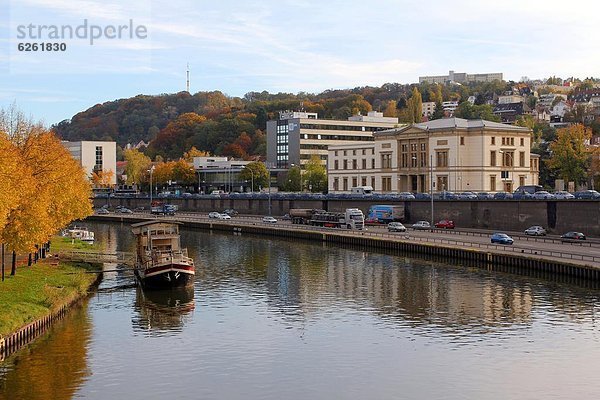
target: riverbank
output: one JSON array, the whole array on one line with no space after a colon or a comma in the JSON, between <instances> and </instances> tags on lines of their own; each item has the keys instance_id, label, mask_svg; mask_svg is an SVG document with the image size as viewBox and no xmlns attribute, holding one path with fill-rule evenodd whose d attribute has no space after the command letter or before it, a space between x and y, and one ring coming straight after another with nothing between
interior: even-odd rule
<instances>
[{"instance_id":1,"label":"riverbank","mask_svg":"<svg viewBox=\"0 0 600 400\"><path fill-rule=\"evenodd\" d=\"M99 278L98 274L89 273L90 270L97 270L97 266L84 263L59 262L50 256L29 267L25 264L18 265L16 276L6 276L5 281L0 283L0 304L2 304L2 311L0 315L0 359L5 352L4 345L9 338L29 325L41 320L50 319L55 315L61 313L68 307L86 295ZM78 248L82 243L74 242L58 237L53 240L52 250L59 248Z\"/></svg>"}]
</instances>

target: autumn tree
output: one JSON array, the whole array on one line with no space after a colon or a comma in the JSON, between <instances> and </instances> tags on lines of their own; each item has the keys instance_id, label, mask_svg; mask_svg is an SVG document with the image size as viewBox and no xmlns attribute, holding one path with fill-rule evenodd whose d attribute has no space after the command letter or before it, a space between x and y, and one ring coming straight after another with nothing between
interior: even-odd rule
<instances>
[{"instance_id":1,"label":"autumn tree","mask_svg":"<svg viewBox=\"0 0 600 400\"><path fill-rule=\"evenodd\" d=\"M313 154L310 159L305 165L306 172L303 176L303 185L309 188L310 191L315 193L318 192L325 192L327 189L327 175L325 166L321 162L321 158L317 155Z\"/></svg>"},{"instance_id":2,"label":"autumn tree","mask_svg":"<svg viewBox=\"0 0 600 400\"><path fill-rule=\"evenodd\" d=\"M397 116L397 112L396 105L397 105L396 101L390 100L387 104L387 105L383 113L384 117L395 117Z\"/></svg>"},{"instance_id":3,"label":"autumn tree","mask_svg":"<svg viewBox=\"0 0 600 400\"><path fill-rule=\"evenodd\" d=\"M112 184L112 179L114 176L114 172L111 170L106 171L102 170L92 172L91 178L90 178L92 182L95 187L110 187Z\"/></svg>"},{"instance_id":4,"label":"autumn tree","mask_svg":"<svg viewBox=\"0 0 600 400\"><path fill-rule=\"evenodd\" d=\"M192 163L193 163L194 156L195 157L206 157L210 156L210 152L198 150L195 146L192 146L191 149L184 153L182 158L186 161Z\"/></svg>"},{"instance_id":5,"label":"autumn tree","mask_svg":"<svg viewBox=\"0 0 600 400\"><path fill-rule=\"evenodd\" d=\"M179 161L172 162L172 180L176 181L181 184L190 184L195 183L196 179L195 171L193 165L183 159L177 160Z\"/></svg>"},{"instance_id":6,"label":"autumn tree","mask_svg":"<svg viewBox=\"0 0 600 400\"><path fill-rule=\"evenodd\" d=\"M578 184L584 182L587 174L587 165L589 158L589 154L586 148L586 143L591 137L591 133L589 129L580 124L557 130L557 138L550 145L551 157L547 162L549 167L554 170L559 177L567 182L572 181Z\"/></svg>"},{"instance_id":7,"label":"autumn tree","mask_svg":"<svg viewBox=\"0 0 600 400\"><path fill-rule=\"evenodd\" d=\"M264 163L260 162L250 162L243 168L239 175L240 179L251 183L252 187L252 191L256 191L259 187L267 187L269 182L269 172Z\"/></svg>"},{"instance_id":8,"label":"autumn tree","mask_svg":"<svg viewBox=\"0 0 600 400\"><path fill-rule=\"evenodd\" d=\"M147 171L151 164L151 159L139 151L135 149L129 149L124 151L123 155L124 159L127 163L125 170L127 177L127 184L134 184L142 182L142 178L146 175L146 171Z\"/></svg>"}]
</instances>

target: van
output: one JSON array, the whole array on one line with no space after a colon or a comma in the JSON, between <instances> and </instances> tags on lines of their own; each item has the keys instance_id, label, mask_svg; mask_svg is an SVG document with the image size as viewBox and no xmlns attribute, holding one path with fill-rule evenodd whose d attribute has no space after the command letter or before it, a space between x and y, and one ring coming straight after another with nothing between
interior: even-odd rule
<instances>
[{"instance_id":1,"label":"van","mask_svg":"<svg viewBox=\"0 0 600 400\"><path fill-rule=\"evenodd\" d=\"M372 195L373 193L373 187L371 186L359 186L357 187L352 187L351 190L351 194L364 195Z\"/></svg>"},{"instance_id":2,"label":"van","mask_svg":"<svg viewBox=\"0 0 600 400\"><path fill-rule=\"evenodd\" d=\"M222 190L213 190L211 193L212 196L216 196L220 197L222 195L226 194L226 192Z\"/></svg>"},{"instance_id":3,"label":"van","mask_svg":"<svg viewBox=\"0 0 600 400\"><path fill-rule=\"evenodd\" d=\"M535 193L543 190L543 187L540 185L526 185L522 186L519 186L515 192L516 193L526 193L533 194Z\"/></svg>"}]
</instances>

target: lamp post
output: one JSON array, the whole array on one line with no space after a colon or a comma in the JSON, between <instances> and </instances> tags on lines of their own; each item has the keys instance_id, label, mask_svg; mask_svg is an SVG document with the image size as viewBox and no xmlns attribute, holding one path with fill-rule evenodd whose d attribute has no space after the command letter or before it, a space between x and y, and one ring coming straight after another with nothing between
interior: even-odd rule
<instances>
[{"instance_id":1,"label":"lamp post","mask_svg":"<svg viewBox=\"0 0 600 400\"><path fill-rule=\"evenodd\" d=\"M273 215L272 214L271 199L271 178L270 169L268 165L268 164L265 163L268 173L268 204L269 216Z\"/></svg>"},{"instance_id":2,"label":"lamp post","mask_svg":"<svg viewBox=\"0 0 600 400\"><path fill-rule=\"evenodd\" d=\"M155 167L153 164L149 170L148 170L150 173L150 205L152 205L152 199L153 191L152 178L153 172L155 168Z\"/></svg>"},{"instance_id":3,"label":"lamp post","mask_svg":"<svg viewBox=\"0 0 600 400\"><path fill-rule=\"evenodd\" d=\"M431 211L431 228L433 231L434 223L434 210L433 189L433 156L434 155L430 154L430 191Z\"/></svg>"}]
</instances>

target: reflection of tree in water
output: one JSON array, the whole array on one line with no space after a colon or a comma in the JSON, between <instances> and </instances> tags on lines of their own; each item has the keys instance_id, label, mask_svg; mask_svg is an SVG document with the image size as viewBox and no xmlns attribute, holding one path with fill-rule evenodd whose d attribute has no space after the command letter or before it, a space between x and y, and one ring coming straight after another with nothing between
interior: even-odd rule
<instances>
[{"instance_id":1,"label":"reflection of tree in water","mask_svg":"<svg viewBox=\"0 0 600 400\"><path fill-rule=\"evenodd\" d=\"M135 311L138 313L134 315L132 322L135 331L169 331L174 330L179 331L188 319L195 306L194 299L194 288L190 287L165 290L149 290L145 291L138 287L136 295Z\"/></svg>"},{"instance_id":2,"label":"reflection of tree in water","mask_svg":"<svg viewBox=\"0 0 600 400\"><path fill-rule=\"evenodd\" d=\"M74 308L64 319L53 326L50 330L51 334L40 337L30 345L24 348L4 362L0 368L0 400L19 399L45 399L64 400L73 398L76 391L90 374L87 363L87 352L92 330L85 303L83 306Z\"/></svg>"}]
</instances>

